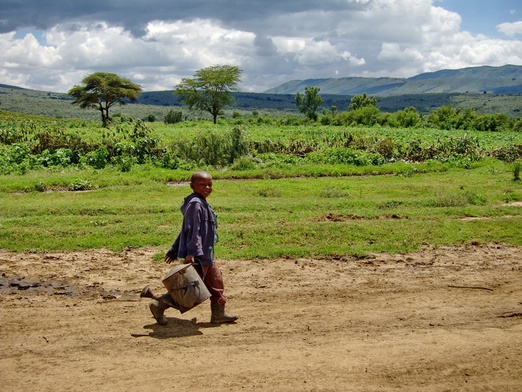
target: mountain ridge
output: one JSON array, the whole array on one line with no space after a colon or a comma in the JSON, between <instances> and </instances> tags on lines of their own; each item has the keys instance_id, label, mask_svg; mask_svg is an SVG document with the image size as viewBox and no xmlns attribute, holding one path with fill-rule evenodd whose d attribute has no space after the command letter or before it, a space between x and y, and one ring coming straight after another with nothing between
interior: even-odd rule
<instances>
[{"instance_id":1,"label":"mountain ridge","mask_svg":"<svg viewBox=\"0 0 522 392\"><path fill-rule=\"evenodd\" d=\"M522 94L522 66L508 64L497 67L489 66L469 67L457 69L448 69L424 73L408 78L380 77L351 77L293 80L267 90L263 93L274 94L295 94L304 91L306 87L320 87L320 94L351 95L356 95L364 93L383 96L415 94L444 93L482 93L505 94Z\"/></svg>"}]
</instances>

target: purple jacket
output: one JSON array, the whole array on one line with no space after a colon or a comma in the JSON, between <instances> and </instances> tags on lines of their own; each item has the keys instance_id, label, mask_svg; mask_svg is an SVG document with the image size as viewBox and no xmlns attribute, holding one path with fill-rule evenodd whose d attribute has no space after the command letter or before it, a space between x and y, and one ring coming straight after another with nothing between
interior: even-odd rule
<instances>
[{"instance_id":1,"label":"purple jacket","mask_svg":"<svg viewBox=\"0 0 522 392\"><path fill-rule=\"evenodd\" d=\"M167 254L172 255L177 252L177 258L184 258L188 255L193 255L200 260L203 265L211 265L214 261L214 245L217 240L216 230L217 228L217 216L208 203L204 198L195 193L193 193L184 199L180 209L183 215L183 219L182 228L175 242Z\"/></svg>"}]
</instances>

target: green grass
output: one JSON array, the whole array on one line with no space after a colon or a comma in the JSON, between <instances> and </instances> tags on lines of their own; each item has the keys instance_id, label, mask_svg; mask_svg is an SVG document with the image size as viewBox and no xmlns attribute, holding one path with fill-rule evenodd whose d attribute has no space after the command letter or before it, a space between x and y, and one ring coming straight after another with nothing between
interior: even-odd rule
<instances>
[{"instance_id":1,"label":"green grass","mask_svg":"<svg viewBox=\"0 0 522 392\"><path fill-rule=\"evenodd\" d=\"M488 149L496 148L510 143L522 144L522 132L487 132L463 130L447 130L431 128L402 128L380 127L351 127L314 124L297 126L293 125L239 125L245 130L249 140L257 141L272 140L281 140L285 142L296 140L301 140L305 142L315 141L321 143L325 140L334 138L347 132L364 137L379 139L390 137L397 143L407 143L412 140L421 140L424 144L432 143L445 138L475 137L479 139L481 147ZM210 122L198 121L191 121L183 122L173 125L167 125L157 122L149 124L153 130L153 136L163 141L167 144L172 143L181 138L193 137L196 133L203 133L211 131L224 132L234 126L234 120L220 120L216 126Z\"/></svg>"},{"instance_id":2,"label":"green grass","mask_svg":"<svg viewBox=\"0 0 522 392\"><path fill-rule=\"evenodd\" d=\"M242 259L288 257L364 256L374 252L402 253L416 250L420 247L498 242L521 246L522 208L512 203L522 201L522 183L513 180L512 166L492 159L469 169L447 168L443 171L416 172L402 176L400 166L390 166L390 174L325 177L318 176L236 179L233 171L213 171L215 179L214 194L208 199L218 213L220 242L217 247L217 257ZM106 248L117 251L129 247L154 247L161 253L167 250L176 235L181 223L180 203L190 190L184 182L191 172L166 170L150 167L140 167L126 174L109 169L76 171L72 170L31 172L25 175L2 176L0 184L0 249L19 251L45 251ZM91 183L92 190L71 192L66 185L79 179ZM37 184L45 184L46 192L37 191Z\"/></svg>"},{"instance_id":3,"label":"green grass","mask_svg":"<svg viewBox=\"0 0 522 392\"><path fill-rule=\"evenodd\" d=\"M409 145L413 140L430 146L445 138L477 137L481 149L488 150L522 144L522 132L465 132L428 129L350 128L315 125L303 126L242 125L251 143L273 143L287 153L259 153L259 157L244 156L241 164L218 168L198 166L211 172L215 180L215 191L210 200L220 218L220 241L217 247L218 258L334 257L363 256L373 252L408 252L427 246L498 242L521 245L521 207L513 203L522 201L522 182L516 180L516 164L485 157L475 160L450 155L418 163L400 161L371 165L359 165L308 159L316 153L327 157L339 151L328 143L353 137L363 147L373 148L375 139L391 138L399 144ZM175 237L181 224L180 203L190 190L186 183L192 171L161 168L152 161L121 171L116 164L97 170L89 166L55 166L0 175L0 249L19 251L46 251L106 248L117 251L129 247L153 247L164 253ZM84 120L54 120L4 113L4 126L17 132L34 129L64 128L86 140L101 140L105 131ZM152 125L152 134L165 146L209 132L225 135L236 125L231 119L215 126L208 122L184 122L171 127L157 122ZM313 146L313 153L302 154Z\"/></svg>"}]
</instances>

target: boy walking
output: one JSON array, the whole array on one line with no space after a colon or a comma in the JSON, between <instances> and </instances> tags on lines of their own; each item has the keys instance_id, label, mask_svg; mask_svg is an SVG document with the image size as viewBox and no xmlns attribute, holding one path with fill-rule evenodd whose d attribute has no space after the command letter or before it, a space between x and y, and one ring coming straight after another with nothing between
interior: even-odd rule
<instances>
[{"instance_id":1,"label":"boy walking","mask_svg":"<svg viewBox=\"0 0 522 392\"><path fill-rule=\"evenodd\" d=\"M225 304L227 300L224 294L224 281L220 270L214 260L214 245L217 241L216 231L217 227L217 216L205 199L212 193L212 176L204 170L193 174L191 178L190 186L193 192L185 198L181 206L181 211L183 215L183 221L182 228L175 242L165 256L165 261L170 264L180 258L184 259L185 264L191 263L198 272L211 295L210 299L211 305L211 323L217 324L234 322L238 319L237 315L225 313ZM167 324L167 320L164 316L164 311L170 307L180 309L168 292L162 296L151 301L149 306L152 313L157 322L162 325ZM149 290L147 286L142 293Z\"/></svg>"}]
</instances>

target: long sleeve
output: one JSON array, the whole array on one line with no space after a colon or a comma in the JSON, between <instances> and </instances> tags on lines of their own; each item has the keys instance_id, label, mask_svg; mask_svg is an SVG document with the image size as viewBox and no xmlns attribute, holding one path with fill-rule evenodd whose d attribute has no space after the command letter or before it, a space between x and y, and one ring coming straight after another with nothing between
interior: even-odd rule
<instances>
[{"instance_id":1,"label":"long sleeve","mask_svg":"<svg viewBox=\"0 0 522 392\"><path fill-rule=\"evenodd\" d=\"M204 219L201 203L190 203L187 207L184 216L183 229L186 240L186 246L187 254L198 256L203 256L205 252L203 250L202 228L201 226Z\"/></svg>"}]
</instances>

